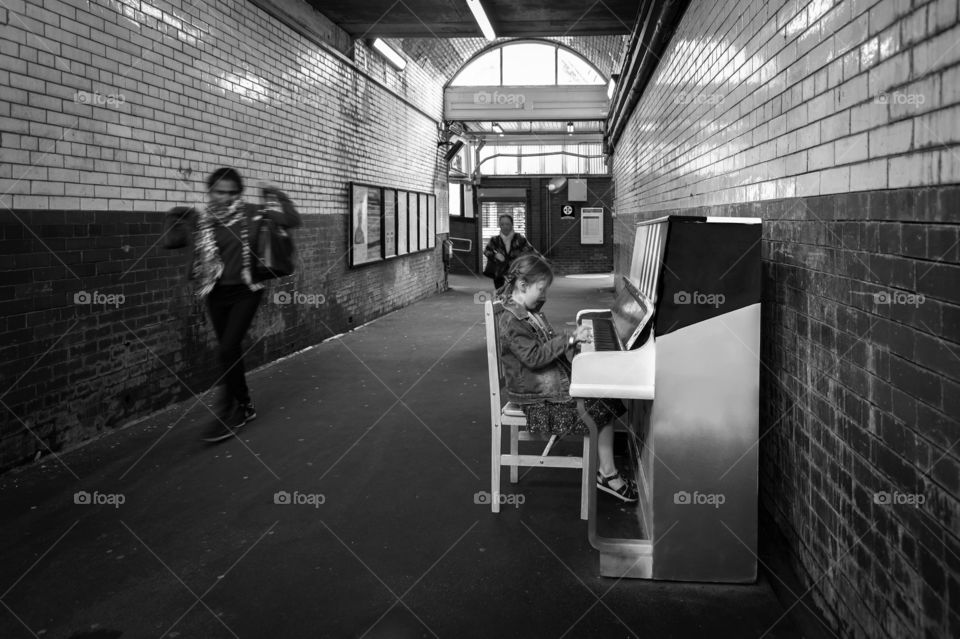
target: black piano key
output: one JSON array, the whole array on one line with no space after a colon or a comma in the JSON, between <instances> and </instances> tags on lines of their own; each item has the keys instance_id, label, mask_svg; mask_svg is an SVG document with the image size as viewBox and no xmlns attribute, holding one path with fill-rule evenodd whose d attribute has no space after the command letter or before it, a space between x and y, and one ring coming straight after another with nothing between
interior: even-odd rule
<instances>
[{"instance_id":1,"label":"black piano key","mask_svg":"<svg viewBox=\"0 0 960 639\"><path fill-rule=\"evenodd\" d=\"M620 346L615 334L614 325L612 321L606 321L600 318L593 320L593 335L595 350L600 351L607 351L620 350Z\"/></svg>"}]
</instances>

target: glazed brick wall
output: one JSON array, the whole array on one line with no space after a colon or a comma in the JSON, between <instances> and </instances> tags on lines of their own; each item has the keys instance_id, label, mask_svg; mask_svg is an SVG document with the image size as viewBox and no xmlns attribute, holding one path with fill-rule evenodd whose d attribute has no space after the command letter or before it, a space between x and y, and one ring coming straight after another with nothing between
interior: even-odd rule
<instances>
[{"instance_id":1,"label":"glazed brick wall","mask_svg":"<svg viewBox=\"0 0 960 639\"><path fill-rule=\"evenodd\" d=\"M300 265L294 277L272 284L250 332L248 366L255 366L310 345L437 291L444 283L439 248L352 270L346 266L350 180L437 194L438 214L446 215L446 182L435 144L442 88L411 64L403 77L389 77L371 51L363 65L298 35L250 3L237 1L179 2L49 0L31 3L11 0L0 17L0 261L2 265L0 335L4 410L0 425L0 470L55 451L204 391L217 377L212 332L184 277L184 252L159 249L163 212L173 205L201 203L204 179L211 169L228 164L243 173L254 199L260 182L276 183L292 197L304 218L304 227L295 232ZM277 304L272 296L279 291L313 296L321 304ZM75 303L83 294L113 295L113 305Z\"/></svg>"},{"instance_id":2,"label":"glazed brick wall","mask_svg":"<svg viewBox=\"0 0 960 639\"><path fill-rule=\"evenodd\" d=\"M764 2L743 0L736 3L692 2L616 147L613 164L616 195L615 268L622 273L630 264L634 222L672 213L762 217L762 271L760 499L762 509L787 543L792 565L835 634L842 637L960 637L960 431L960 227L956 213L960 204L960 52L957 2L862 1Z\"/></svg>"}]
</instances>

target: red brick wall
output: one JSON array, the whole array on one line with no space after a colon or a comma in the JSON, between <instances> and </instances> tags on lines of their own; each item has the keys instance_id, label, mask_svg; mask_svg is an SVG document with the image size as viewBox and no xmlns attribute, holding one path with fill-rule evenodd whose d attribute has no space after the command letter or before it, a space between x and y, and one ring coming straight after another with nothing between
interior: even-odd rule
<instances>
[{"instance_id":1,"label":"red brick wall","mask_svg":"<svg viewBox=\"0 0 960 639\"><path fill-rule=\"evenodd\" d=\"M547 256L558 274L593 273L609 273L613 267L613 229L617 221L613 214L613 195L611 179L605 176L586 176L587 186L587 201L572 203L576 211L574 220L561 219L561 206L567 202L567 186L549 195L546 186L554 176L542 178L513 178L505 177L483 178L483 188L523 188L527 190L528 227L526 236L536 248ZM581 207L602 207L604 211L604 241L603 245L581 244L581 224L580 211Z\"/></svg>"},{"instance_id":2,"label":"red brick wall","mask_svg":"<svg viewBox=\"0 0 960 639\"><path fill-rule=\"evenodd\" d=\"M574 208L575 219L561 219L561 207L568 202L568 185L549 195L546 186L549 179L536 179L536 192L542 214L541 227L547 226L543 223L549 218L549 232L544 228L542 234L550 236L542 246L547 247L558 272L566 274L589 273L607 273L613 270L613 227L617 220L613 216L613 192L610 178L587 176L587 201L569 202ZM602 245L581 243L581 211L583 207L603 208L604 217L603 222L604 240Z\"/></svg>"},{"instance_id":3,"label":"red brick wall","mask_svg":"<svg viewBox=\"0 0 960 639\"><path fill-rule=\"evenodd\" d=\"M734 4L693 1L617 146L614 161L617 213L615 267L622 272L630 260L633 237L628 221L675 213L763 217L763 290L760 499L763 512L786 541L793 565L834 631L842 637L960 637L960 429L960 227L956 213L960 200L960 53L957 2L831 1L806 3L741 0Z\"/></svg>"},{"instance_id":4,"label":"red brick wall","mask_svg":"<svg viewBox=\"0 0 960 639\"><path fill-rule=\"evenodd\" d=\"M300 349L435 292L444 283L440 248L353 270L346 265L349 180L437 193L438 214L446 215L446 186L435 143L442 88L411 63L403 76L383 67L375 53L364 51L362 65L307 40L248 2L128 2L48 0L41 5L11 0L0 17L0 128L3 161L0 165L0 297L4 309L0 324L0 378L6 392L0 426L0 469L55 451L202 391L217 377L212 330L182 277L182 252L159 249L163 211L176 204L201 202L204 177L217 166L232 165L244 175L255 198L257 183L274 182L288 192L303 213L305 226L295 232L301 262L297 275L269 289L250 334L248 366L255 366ZM324 299L318 306L273 303L277 289ZM112 305L74 303L83 293L113 296Z\"/></svg>"}]
</instances>

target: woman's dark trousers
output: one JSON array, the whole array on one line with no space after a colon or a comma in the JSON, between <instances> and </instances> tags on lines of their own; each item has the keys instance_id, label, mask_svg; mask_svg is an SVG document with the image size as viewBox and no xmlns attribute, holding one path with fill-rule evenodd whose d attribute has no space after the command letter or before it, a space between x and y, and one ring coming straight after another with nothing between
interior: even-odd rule
<instances>
[{"instance_id":1,"label":"woman's dark trousers","mask_svg":"<svg viewBox=\"0 0 960 639\"><path fill-rule=\"evenodd\" d=\"M222 398L221 410L228 410L234 401L244 405L250 402L250 395L245 379L245 370L243 360L242 342L252 322L263 295L263 290L252 291L245 285L222 285L218 284L208 296L208 311L218 339L218 356L224 375L225 392Z\"/></svg>"}]
</instances>

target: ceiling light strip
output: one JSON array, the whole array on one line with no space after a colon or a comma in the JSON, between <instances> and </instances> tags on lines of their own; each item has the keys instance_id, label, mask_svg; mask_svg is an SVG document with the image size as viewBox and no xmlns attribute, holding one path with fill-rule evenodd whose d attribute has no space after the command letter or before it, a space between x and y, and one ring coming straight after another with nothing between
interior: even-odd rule
<instances>
[{"instance_id":1,"label":"ceiling light strip","mask_svg":"<svg viewBox=\"0 0 960 639\"><path fill-rule=\"evenodd\" d=\"M467 4L473 15L484 36L488 41L492 41L496 39L496 35L490 22L479 0L466 0Z\"/></svg>"}]
</instances>

